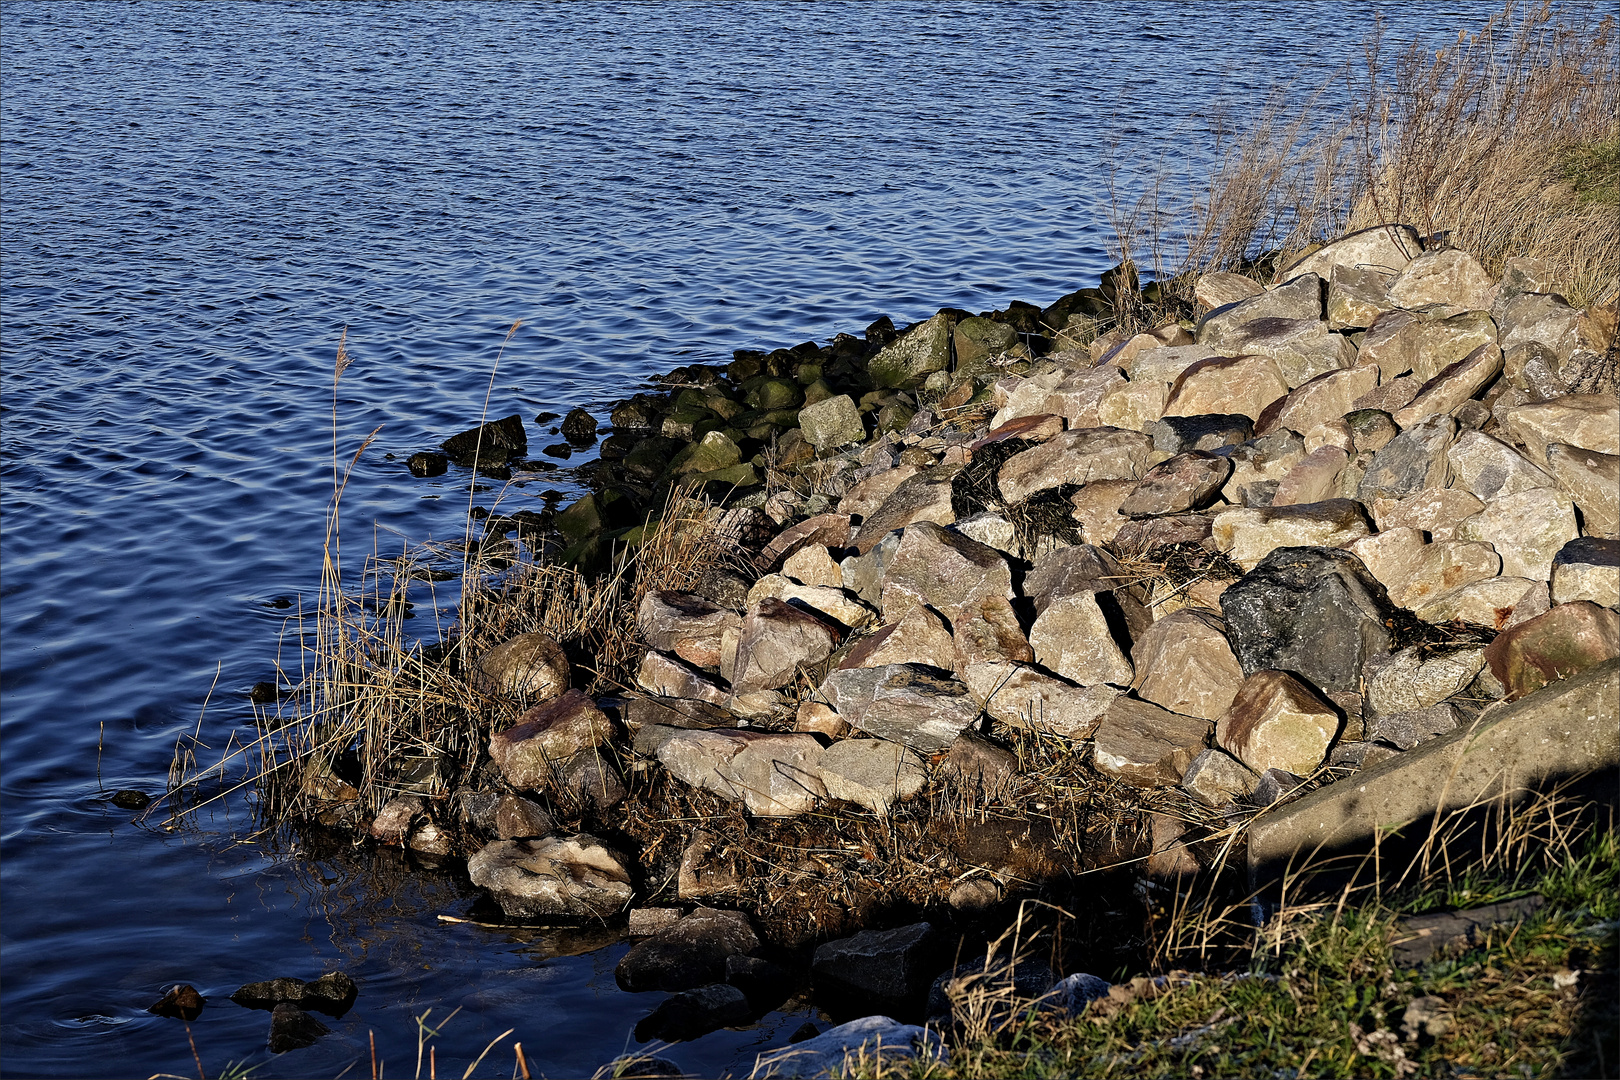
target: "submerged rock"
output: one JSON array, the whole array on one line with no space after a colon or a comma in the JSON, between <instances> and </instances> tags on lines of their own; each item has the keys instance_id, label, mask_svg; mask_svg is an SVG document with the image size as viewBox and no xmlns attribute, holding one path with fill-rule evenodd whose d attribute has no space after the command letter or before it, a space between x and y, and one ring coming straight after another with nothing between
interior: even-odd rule
<instances>
[{"instance_id":1,"label":"submerged rock","mask_svg":"<svg viewBox=\"0 0 1620 1080\"><path fill-rule=\"evenodd\" d=\"M311 1046L321 1037L330 1033L330 1029L295 1004L284 1002L273 1006L268 1043L270 1051L277 1054Z\"/></svg>"},{"instance_id":2,"label":"submerged rock","mask_svg":"<svg viewBox=\"0 0 1620 1080\"><path fill-rule=\"evenodd\" d=\"M177 984L169 989L162 997L147 1008L147 1012L155 1015L181 1019L188 1022L196 1019L206 1004L207 999L189 984Z\"/></svg>"},{"instance_id":3,"label":"submerged rock","mask_svg":"<svg viewBox=\"0 0 1620 1080\"><path fill-rule=\"evenodd\" d=\"M634 946L622 957L615 970L615 978L621 988L629 992L660 991L675 992L724 981L729 957L755 955L762 946L746 913L700 907L672 925L658 930Z\"/></svg>"}]
</instances>

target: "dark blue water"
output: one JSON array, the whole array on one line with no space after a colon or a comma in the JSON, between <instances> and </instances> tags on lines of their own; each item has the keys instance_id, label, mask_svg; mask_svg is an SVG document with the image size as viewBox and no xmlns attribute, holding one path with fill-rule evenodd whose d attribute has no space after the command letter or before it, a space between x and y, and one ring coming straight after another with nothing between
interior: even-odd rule
<instances>
[{"instance_id":1,"label":"dark blue water","mask_svg":"<svg viewBox=\"0 0 1620 1080\"><path fill-rule=\"evenodd\" d=\"M494 377L490 416L603 405L670 367L859 330L882 313L903 324L949 304L975 310L1056 299L1112 264L1108 178L1130 197L1158 162L1194 176L1208 163L1207 120L1219 102L1242 115L1277 86L1314 87L1355 54L1377 10L1394 36L1445 43L1496 5L723 5L67 5L8 2L0 10L0 819L0 1070L15 1076L131 1076L196 1071L182 1025L143 1013L168 983L190 981L214 1000L191 1029L208 1075L244 1060L266 1076L365 1074L371 1031L394 1076L415 1069L418 1015L462 1009L437 1040L441 1072L459 1071L507 1027L548 1075L582 1075L630 1045L630 1028L659 998L618 992L611 971L624 946L578 934L516 934L438 921L469 907L464 884L363 856L258 846L242 798L223 799L190 830L135 825L106 798L117 787L161 790L178 735L194 731L216 749L252 730L246 689L274 674L284 617L275 600L314 594L330 483L332 362L343 328L354 362L338 387L339 437L346 453L380 425L344 499L351 546L460 534L468 476L413 480L401 460L477 419L503 337L521 319ZM243 981L285 974L309 978L340 964L362 983L360 1002L317 1047L272 1059L264 1049L267 1017L224 1000ZM812 1013L808 1007L672 1050L690 1070L741 1069ZM509 1038L479 1072L511 1075ZM514 510L556 479L509 492Z\"/></svg>"}]
</instances>

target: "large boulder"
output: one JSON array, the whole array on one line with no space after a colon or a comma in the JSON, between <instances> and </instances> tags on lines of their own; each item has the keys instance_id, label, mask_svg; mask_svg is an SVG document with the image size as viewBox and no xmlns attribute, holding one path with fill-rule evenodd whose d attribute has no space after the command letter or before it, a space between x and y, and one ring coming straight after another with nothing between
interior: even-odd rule
<instances>
[{"instance_id":1,"label":"large boulder","mask_svg":"<svg viewBox=\"0 0 1620 1080\"><path fill-rule=\"evenodd\" d=\"M693 593L653 590L646 594L637 610L637 626L644 641L655 649L675 655L699 667L717 668L721 661L721 639L726 629L740 630L743 616L736 611L725 608Z\"/></svg>"},{"instance_id":2,"label":"large boulder","mask_svg":"<svg viewBox=\"0 0 1620 1080\"><path fill-rule=\"evenodd\" d=\"M1279 279L1288 279L1308 272L1330 280L1336 267L1373 269L1392 274L1398 273L1423 251L1422 244L1416 231L1408 225L1388 224L1355 231L1301 257L1278 273Z\"/></svg>"},{"instance_id":3,"label":"large boulder","mask_svg":"<svg viewBox=\"0 0 1620 1080\"><path fill-rule=\"evenodd\" d=\"M1204 315L1197 324L1195 335L1198 344L1221 349L1234 342L1244 325L1263 318L1281 318L1293 320L1318 320L1323 314L1323 280L1314 273L1307 272L1293 276L1286 282L1235 303L1218 307Z\"/></svg>"},{"instance_id":4,"label":"large boulder","mask_svg":"<svg viewBox=\"0 0 1620 1080\"><path fill-rule=\"evenodd\" d=\"M1214 517L1212 537L1217 547L1245 569L1252 569L1277 549L1301 547L1346 547L1370 533L1363 507L1353 499L1329 499L1321 502L1259 508L1239 508L1222 511Z\"/></svg>"},{"instance_id":5,"label":"large boulder","mask_svg":"<svg viewBox=\"0 0 1620 1080\"><path fill-rule=\"evenodd\" d=\"M863 441L867 437L864 424L853 399L848 394L833 396L804 407L799 414L800 430L803 436L819 450L824 451Z\"/></svg>"},{"instance_id":6,"label":"large boulder","mask_svg":"<svg viewBox=\"0 0 1620 1080\"><path fill-rule=\"evenodd\" d=\"M1010 569L1004 556L994 549L932 522L920 521L907 526L882 578L882 604L885 615L894 620L919 604L929 605L951 619L958 610L976 606L986 597L1012 598L1013 593Z\"/></svg>"},{"instance_id":7,"label":"large boulder","mask_svg":"<svg viewBox=\"0 0 1620 1080\"><path fill-rule=\"evenodd\" d=\"M1436 304L1467 310L1487 310L1495 298L1495 282L1473 255L1456 248L1439 248L1416 256L1401 271L1389 285L1389 298L1401 307L1410 309Z\"/></svg>"},{"instance_id":8,"label":"large boulder","mask_svg":"<svg viewBox=\"0 0 1620 1080\"><path fill-rule=\"evenodd\" d=\"M1561 491L1551 487L1542 487L1501 496L1487 505L1484 510L1460 523L1456 532L1460 540L1490 543L1502 558L1502 574L1545 581L1551 578L1553 560L1564 545L1579 535L1572 501Z\"/></svg>"},{"instance_id":9,"label":"large boulder","mask_svg":"<svg viewBox=\"0 0 1620 1080\"><path fill-rule=\"evenodd\" d=\"M1402 499L1427 489L1448 487L1450 477L1450 468L1447 454L1457 435L1458 423L1450 417L1431 417L1403 431L1375 453L1365 475L1359 485L1357 499L1370 508L1379 499Z\"/></svg>"},{"instance_id":10,"label":"large boulder","mask_svg":"<svg viewBox=\"0 0 1620 1080\"><path fill-rule=\"evenodd\" d=\"M629 860L591 834L582 833L566 837L548 837L537 840L498 840L487 845L468 860L468 872L473 883L487 889L509 916L524 918L570 917L599 919L614 916L630 902L633 892Z\"/></svg>"},{"instance_id":11,"label":"large boulder","mask_svg":"<svg viewBox=\"0 0 1620 1080\"><path fill-rule=\"evenodd\" d=\"M657 759L680 781L715 793L726 799L743 802L748 811L759 817L789 817L809 811L826 793L818 768L823 746L814 735L806 733L773 733L731 730L687 730L670 733L656 748Z\"/></svg>"},{"instance_id":12,"label":"large boulder","mask_svg":"<svg viewBox=\"0 0 1620 1080\"><path fill-rule=\"evenodd\" d=\"M997 473L998 488L1007 503L1018 503L1042 491L1069 484L1081 485L1108 480L1139 479L1149 466L1153 450L1151 438L1139 432L1106 427L1066 431L1047 442L1021 452L1004 461Z\"/></svg>"},{"instance_id":13,"label":"large boulder","mask_svg":"<svg viewBox=\"0 0 1620 1080\"><path fill-rule=\"evenodd\" d=\"M830 622L778 598L768 596L752 606L743 622L738 642L732 690L738 695L785 686L795 677L801 665L813 665L828 657L837 645L841 632Z\"/></svg>"},{"instance_id":14,"label":"large boulder","mask_svg":"<svg viewBox=\"0 0 1620 1080\"><path fill-rule=\"evenodd\" d=\"M1568 542L1559 552L1554 561L1551 583L1551 601L1558 604L1584 600L1611 608L1620 607L1620 540L1585 537Z\"/></svg>"},{"instance_id":15,"label":"large boulder","mask_svg":"<svg viewBox=\"0 0 1620 1080\"><path fill-rule=\"evenodd\" d=\"M1483 648L1477 646L1442 650L1411 647L1370 662L1366 668L1364 698L1368 710L1375 715L1411 711L1429 707L1461 693L1471 684L1484 666Z\"/></svg>"},{"instance_id":16,"label":"large boulder","mask_svg":"<svg viewBox=\"0 0 1620 1080\"><path fill-rule=\"evenodd\" d=\"M1368 661L1388 654L1396 612L1384 588L1355 556L1341 550L1317 547L1278 548L1221 595L1220 603L1234 653L1246 675L1267 669L1295 672L1317 689L1330 692L1359 692L1361 674Z\"/></svg>"},{"instance_id":17,"label":"large boulder","mask_svg":"<svg viewBox=\"0 0 1620 1080\"><path fill-rule=\"evenodd\" d=\"M1620 655L1620 613L1584 600L1557 605L1546 613L1508 628L1494 639L1482 654L1494 677L1505 688L1508 700L1518 699L1556 681L1597 666Z\"/></svg>"},{"instance_id":18,"label":"large boulder","mask_svg":"<svg viewBox=\"0 0 1620 1080\"><path fill-rule=\"evenodd\" d=\"M1259 355L1240 355L1202 360L1188 367L1172 385L1164 410L1164 417L1188 417L1217 414L1240 414L1252 420L1260 418L1273 403L1287 396L1290 390L1288 381L1275 358Z\"/></svg>"},{"instance_id":19,"label":"large boulder","mask_svg":"<svg viewBox=\"0 0 1620 1080\"><path fill-rule=\"evenodd\" d=\"M912 664L900 664L879 668L838 670L829 675L819 691L850 725L882 739L903 744L925 756L945 751L961 732L979 721L980 705L968 692L967 687L938 669Z\"/></svg>"},{"instance_id":20,"label":"large boulder","mask_svg":"<svg viewBox=\"0 0 1620 1080\"><path fill-rule=\"evenodd\" d=\"M1613 538L1620 535L1620 456L1600 453L1560 443L1548 444L1546 452L1548 467L1562 490L1569 495L1579 509L1588 535Z\"/></svg>"},{"instance_id":21,"label":"large boulder","mask_svg":"<svg viewBox=\"0 0 1620 1080\"><path fill-rule=\"evenodd\" d=\"M974 663L1026 663L1034 661L1034 653L1023 631L1017 614L1008 600L1001 596L986 596L977 603L957 610L954 620L952 665L959 674Z\"/></svg>"},{"instance_id":22,"label":"large boulder","mask_svg":"<svg viewBox=\"0 0 1620 1080\"><path fill-rule=\"evenodd\" d=\"M1100 772L1137 787L1161 787L1180 783L1192 761L1206 746L1212 725L1207 720L1172 713L1146 702L1119 696L1105 712L1094 735L1094 764Z\"/></svg>"},{"instance_id":23,"label":"large boulder","mask_svg":"<svg viewBox=\"0 0 1620 1080\"><path fill-rule=\"evenodd\" d=\"M491 421L453 436L440 445L457 464L471 467L476 464L487 466L504 464L510 459L521 457L527 452L527 440L521 416L515 414L496 421Z\"/></svg>"},{"instance_id":24,"label":"large boulder","mask_svg":"<svg viewBox=\"0 0 1620 1080\"><path fill-rule=\"evenodd\" d=\"M1052 672L1085 686L1103 683L1128 686L1134 675L1132 664L1114 637L1107 617L1093 591L1075 591L1051 600L1034 622L1029 635L1029 641L1037 661Z\"/></svg>"},{"instance_id":25,"label":"large boulder","mask_svg":"<svg viewBox=\"0 0 1620 1080\"><path fill-rule=\"evenodd\" d=\"M914 606L896 622L887 625L858 641L839 664L840 668L870 668L905 663L924 664L947 670L953 666L955 647L952 630L939 615L926 605L919 604Z\"/></svg>"},{"instance_id":26,"label":"large boulder","mask_svg":"<svg viewBox=\"0 0 1620 1080\"><path fill-rule=\"evenodd\" d=\"M940 312L907 332L873 356L868 365L868 373L874 385L883 388L907 388L921 385L929 374L944 370L949 366L951 342L950 318L946 312Z\"/></svg>"},{"instance_id":27,"label":"large boulder","mask_svg":"<svg viewBox=\"0 0 1620 1080\"><path fill-rule=\"evenodd\" d=\"M1244 675L1227 639L1223 622L1212 613L1185 608L1157 620L1132 647L1132 659L1136 674L1135 692L1143 699L1176 713L1218 721L1230 706Z\"/></svg>"},{"instance_id":28,"label":"large boulder","mask_svg":"<svg viewBox=\"0 0 1620 1080\"><path fill-rule=\"evenodd\" d=\"M1620 455L1620 400L1613 394L1570 394L1545 402L1521 405L1507 411L1501 427L1513 439L1525 447L1533 460L1545 460L1549 445L1562 444L1608 455Z\"/></svg>"}]
</instances>

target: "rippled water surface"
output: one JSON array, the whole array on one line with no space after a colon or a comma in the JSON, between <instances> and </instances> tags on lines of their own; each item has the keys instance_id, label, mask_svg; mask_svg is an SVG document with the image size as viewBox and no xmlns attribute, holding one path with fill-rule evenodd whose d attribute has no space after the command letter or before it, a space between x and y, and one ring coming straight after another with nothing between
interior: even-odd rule
<instances>
[{"instance_id":1,"label":"rippled water surface","mask_svg":"<svg viewBox=\"0 0 1620 1080\"><path fill-rule=\"evenodd\" d=\"M503 337L520 320L493 381L491 416L604 405L656 371L859 329L882 313L903 324L947 305L982 310L1019 298L1044 305L1109 266L1108 181L1163 158L1196 170L1208 149L1202 121L1219 101L1242 113L1278 84L1315 85L1355 53L1378 10L1395 36L1447 41L1495 5L719 5L64 5L9 2L0 8L0 363L0 688L0 935L0 1069L10 1076L129 1076L195 1071L183 1027L142 1011L171 982L190 981L214 1001L191 1028L208 1074L244 1060L265 1076L363 1074L372 1030L394 1076L414 1069L417 1015L462 1009L438 1041L458 1071L507 1027L548 1075L583 1075L633 1043L630 1028L660 997L620 993L611 972L625 946L592 934L500 931L439 922L471 904L463 877L416 872L358 853L263 850L239 798L223 800L193 833L135 825L106 798L117 787L161 790L178 734L195 730L215 748L251 730L246 688L273 673L286 600L314 592L331 471L331 362L344 327L354 362L338 389L339 436L346 452L381 425L345 496L350 538L370 544L372 525L418 539L460 533L467 475L413 480L401 460L477 419ZM269 1057L265 1017L224 1000L240 982L282 974L309 978L340 964L362 983L360 1001L315 1048ZM741 1069L811 1015L807 1009L675 1048L670 1055L697 1072ZM501 1049L480 1070L508 1076L513 1058Z\"/></svg>"}]
</instances>

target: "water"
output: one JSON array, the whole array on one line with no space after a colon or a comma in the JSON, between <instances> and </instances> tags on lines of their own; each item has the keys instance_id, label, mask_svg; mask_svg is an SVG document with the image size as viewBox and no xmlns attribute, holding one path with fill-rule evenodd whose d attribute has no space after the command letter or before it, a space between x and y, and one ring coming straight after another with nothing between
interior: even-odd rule
<instances>
[{"instance_id":1,"label":"water","mask_svg":"<svg viewBox=\"0 0 1620 1080\"><path fill-rule=\"evenodd\" d=\"M191 1031L208 1074L244 1060L266 1076L363 1074L371 1031L395 1076L414 1067L418 1015L462 1009L436 1042L459 1071L507 1027L548 1075L584 1075L632 1043L629 1029L660 997L618 992L611 969L626 947L600 935L495 931L436 919L468 911L472 891L453 874L411 873L361 852L269 851L247 840L252 818L233 797L185 833L134 824L107 799L120 786L160 791L178 735L195 730L214 748L251 730L247 688L273 675L286 600L314 593L330 484L332 361L343 329L354 362L337 391L342 453L380 426L345 495L351 544L460 534L467 475L414 480L402 463L478 417L502 339L519 320L492 384L490 416L601 406L672 366L858 330L883 313L904 324L948 305L983 311L1015 298L1046 304L1110 266L1109 175L1129 193L1160 156L1194 171L1203 164L1212 102L1252 109L1276 85L1314 86L1358 50L1376 5L1225 7L928 4L875 6L279 5L79 6L8 3L0 11L1 497L0 905L0 1068L14 1076L135 1076L195 1070L182 1025L142 1011L171 982L190 981L213 1000ZM272 1058L263 1047L268 1018L224 1000L240 982L284 974L309 978L339 964L362 983L358 1005L314 1048ZM675 1048L671 1056L700 1073L741 1068L813 1014L805 1007ZM1490 3L1387 7L1391 36L1445 43L1493 10ZM509 1076L513 1059L503 1043L480 1071Z\"/></svg>"}]
</instances>

